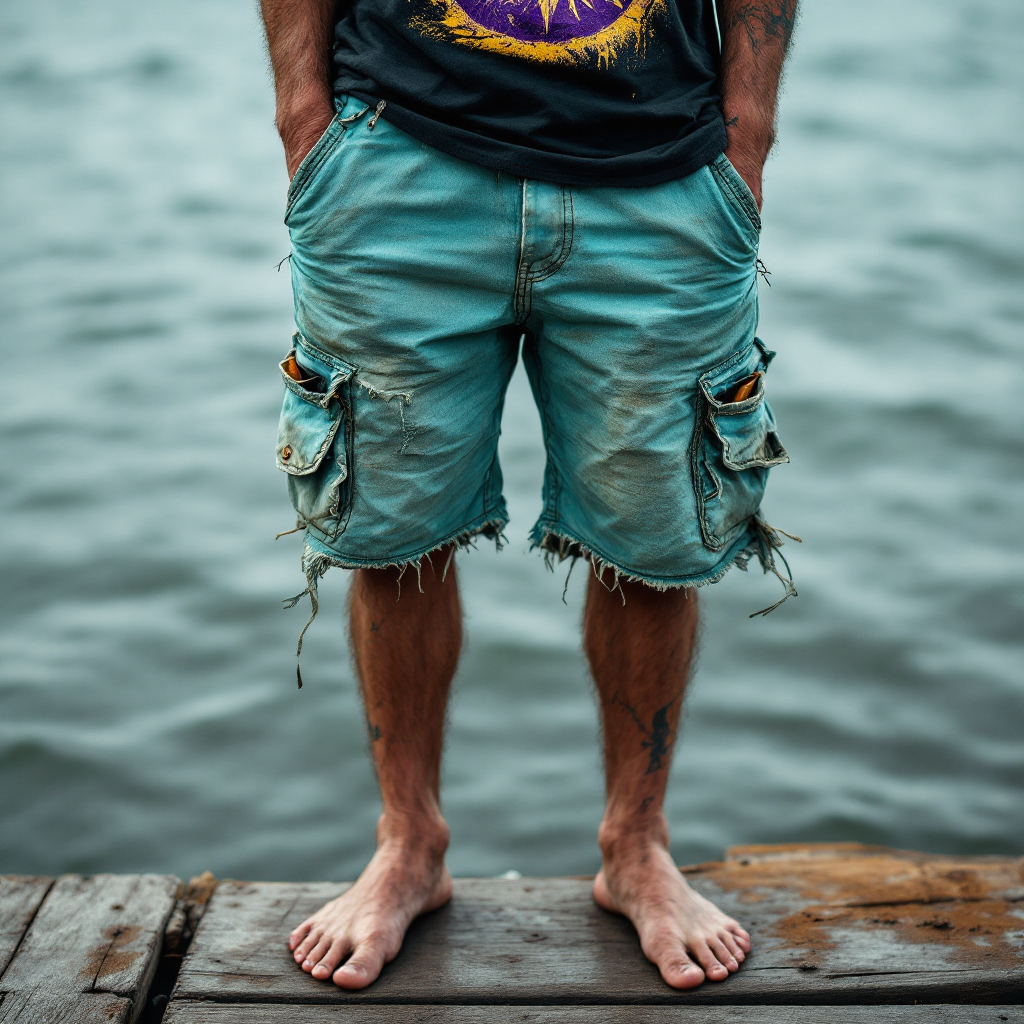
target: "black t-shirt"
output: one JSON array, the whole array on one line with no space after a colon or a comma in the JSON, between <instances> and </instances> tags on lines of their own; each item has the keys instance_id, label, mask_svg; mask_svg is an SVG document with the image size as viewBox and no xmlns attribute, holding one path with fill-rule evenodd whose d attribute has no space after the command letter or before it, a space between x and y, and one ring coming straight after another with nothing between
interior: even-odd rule
<instances>
[{"instance_id":1,"label":"black t-shirt","mask_svg":"<svg viewBox=\"0 0 1024 1024\"><path fill-rule=\"evenodd\" d=\"M337 92L369 102L387 101L382 116L418 140L455 156L514 175L577 185L642 186L679 178L707 164L726 147L726 135L719 106L717 33L712 0L353 0L336 29Z\"/></svg>"}]
</instances>

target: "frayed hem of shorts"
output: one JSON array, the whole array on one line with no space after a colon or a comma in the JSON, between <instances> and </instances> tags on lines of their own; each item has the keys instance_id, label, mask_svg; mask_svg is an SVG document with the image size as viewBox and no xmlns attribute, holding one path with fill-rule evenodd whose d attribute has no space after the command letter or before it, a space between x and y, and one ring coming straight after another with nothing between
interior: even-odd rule
<instances>
[{"instance_id":1,"label":"frayed hem of shorts","mask_svg":"<svg viewBox=\"0 0 1024 1024\"><path fill-rule=\"evenodd\" d=\"M460 529L428 548L409 558L373 561L351 561L312 547L307 539L304 545L302 560L302 570L307 582L306 589L283 602L285 608L293 608L305 595L310 597L310 615L299 635L296 651L297 686L301 689L303 685L299 663L305 634L318 613L318 583L331 567L352 570L364 568L384 569L395 568L399 570L397 584L401 595L401 584L406 572L411 568L415 570L417 578L417 589L422 593L422 563L425 558L432 567L431 556L450 545L451 550L442 571L442 582L446 577L457 549L475 548L477 538L481 536L494 541L497 549L501 550L506 540L503 532L508 522L507 518L497 517Z\"/></svg>"},{"instance_id":2,"label":"frayed hem of shorts","mask_svg":"<svg viewBox=\"0 0 1024 1024\"><path fill-rule=\"evenodd\" d=\"M597 553L578 538L558 527L542 522L536 525L531 535L531 549L542 550L547 568L553 572L556 564L572 559L563 590L564 601L573 567L580 558L590 562L596 578L610 591L619 590L624 603L625 597L620 582L641 583L659 592L675 589L704 587L720 581L734 564L742 571L746 571L752 557L757 557L765 573L772 572L784 586L783 596L771 606L753 613L748 617L765 616L791 597L798 596L789 565L780 550L784 543L782 535L800 543L800 538L773 527L756 515L749 519L750 536L739 544L713 570L696 576L670 579L649 576L626 569ZM776 555L787 569L785 577L779 570ZM613 575L611 585L605 579L609 569Z\"/></svg>"},{"instance_id":3,"label":"frayed hem of shorts","mask_svg":"<svg viewBox=\"0 0 1024 1024\"><path fill-rule=\"evenodd\" d=\"M330 568L340 568L350 570L367 568L374 569L396 568L400 570L399 581L409 569L415 569L419 583L424 558L430 563L431 556L448 546L452 545L452 552L444 568L442 578L450 566L455 550L475 547L477 539L482 536L495 542L497 550L501 550L506 542L504 530L508 522L506 518L499 517L462 528L420 552L405 558L370 560L348 560L313 547L306 540L302 560L302 571L311 584L323 577Z\"/></svg>"}]
</instances>

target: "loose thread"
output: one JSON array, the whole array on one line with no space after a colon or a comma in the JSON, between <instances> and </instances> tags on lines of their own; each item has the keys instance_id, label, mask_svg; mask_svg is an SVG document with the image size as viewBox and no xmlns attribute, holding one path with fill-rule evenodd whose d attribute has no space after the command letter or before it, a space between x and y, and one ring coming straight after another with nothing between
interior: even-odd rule
<instances>
[{"instance_id":1,"label":"loose thread","mask_svg":"<svg viewBox=\"0 0 1024 1024\"><path fill-rule=\"evenodd\" d=\"M781 550L783 544L779 534L799 543L803 543L801 538L778 528L773 527L755 516L751 522L757 536L757 554L764 572L772 572L783 584L784 592L783 597L768 607L750 614L748 618L763 617L776 609L791 597L799 596L793 580L793 575L787 559ZM777 566L775 558L776 553L785 566L787 576L783 576Z\"/></svg>"}]
</instances>

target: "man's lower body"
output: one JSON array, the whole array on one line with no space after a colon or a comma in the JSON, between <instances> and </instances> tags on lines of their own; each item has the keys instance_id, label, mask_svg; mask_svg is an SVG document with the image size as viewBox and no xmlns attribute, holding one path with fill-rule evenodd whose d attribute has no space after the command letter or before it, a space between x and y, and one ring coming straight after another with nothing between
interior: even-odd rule
<instances>
[{"instance_id":1,"label":"man's lower body","mask_svg":"<svg viewBox=\"0 0 1024 1024\"><path fill-rule=\"evenodd\" d=\"M584 558L592 569L584 619L584 645L601 704L608 801L598 837L604 862L593 891L600 906L631 918L644 950L669 984L683 989L729 976L750 949L746 931L689 888L669 856L663 798L691 661L697 620L696 589L756 554L773 571L775 536L758 515L768 469L785 460L764 395L763 376L772 356L755 337L758 208L724 157L684 179L644 189L575 189L498 174L440 153L413 140L351 98L293 178L288 208L297 327L295 347L282 365L286 389L277 454L307 538L303 564L315 605L316 581L331 565L357 570L351 590L351 640L383 802L377 853L354 887L299 926L289 943L303 969L346 988L364 988L397 953L412 918L447 901L452 887L443 859L449 835L440 810L439 782L445 708L463 637L453 551L479 535L498 538L507 521L497 449L503 399L524 339L523 356L542 418L547 454L543 509L532 542L554 557Z\"/></svg>"}]
</instances>

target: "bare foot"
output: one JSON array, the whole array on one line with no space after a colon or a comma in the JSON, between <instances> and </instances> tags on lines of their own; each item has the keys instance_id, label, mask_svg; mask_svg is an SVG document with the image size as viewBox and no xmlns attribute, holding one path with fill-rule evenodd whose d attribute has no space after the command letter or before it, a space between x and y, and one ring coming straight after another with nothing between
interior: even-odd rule
<instances>
[{"instance_id":1,"label":"bare foot","mask_svg":"<svg viewBox=\"0 0 1024 1024\"><path fill-rule=\"evenodd\" d=\"M452 882L444 862L447 828L433 840L427 840L421 835L409 840L391 838L379 843L377 851L355 884L341 896L327 904L296 928L290 935L288 943L297 964L319 981L333 978L334 984L346 989L362 989L376 980L385 964L391 961L399 951L410 923L420 914L443 906L451 898Z\"/></svg>"},{"instance_id":2,"label":"bare foot","mask_svg":"<svg viewBox=\"0 0 1024 1024\"><path fill-rule=\"evenodd\" d=\"M749 935L739 924L690 887L671 858L665 845L653 840L634 840L627 844L602 844L605 862L594 883L594 897L600 908L627 916L638 932L643 952L659 969L664 980L676 989L697 988L704 980L721 981L737 970L751 947Z\"/></svg>"}]
</instances>

